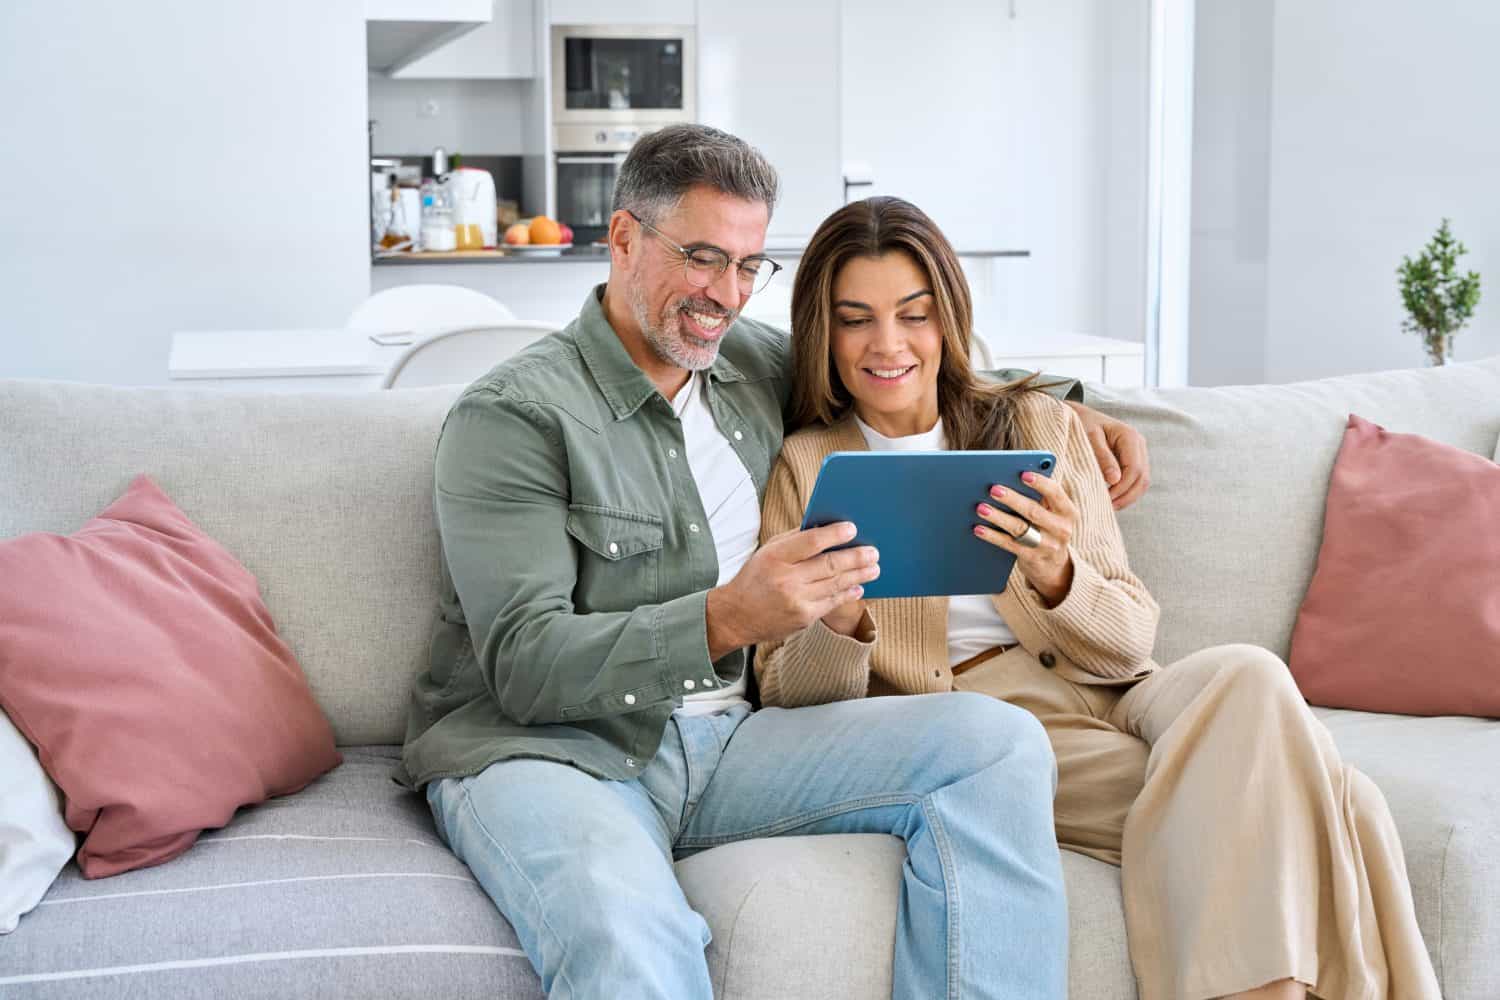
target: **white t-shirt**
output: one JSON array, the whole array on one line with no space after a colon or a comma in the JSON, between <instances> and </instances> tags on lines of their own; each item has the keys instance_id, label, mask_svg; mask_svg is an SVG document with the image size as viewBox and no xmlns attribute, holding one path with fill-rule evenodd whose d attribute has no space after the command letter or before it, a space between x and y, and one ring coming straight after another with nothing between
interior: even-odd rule
<instances>
[{"instance_id":1,"label":"white t-shirt","mask_svg":"<svg viewBox=\"0 0 1500 1000\"><path fill-rule=\"evenodd\" d=\"M673 409L681 423L688 464L709 522L709 528L716 548L719 571L718 586L733 578L756 550L760 529L760 505L751 475L716 424L701 386L705 375L696 372L672 400ZM746 682L743 674L733 684L714 690L685 695L680 713L687 715L712 714L745 703Z\"/></svg>"},{"instance_id":2,"label":"white t-shirt","mask_svg":"<svg viewBox=\"0 0 1500 1000\"><path fill-rule=\"evenodd\" d=\"M950 667L996 646L1016 643L1016 637L994 604L990 594L954 596L949 598L947 637ZM857 424L871 451L937 451L948 450L941 417L929 432L893 438L883 435L856 417ZM976 539L974 544L985 544Z\"/></svg>"}]
</instances>

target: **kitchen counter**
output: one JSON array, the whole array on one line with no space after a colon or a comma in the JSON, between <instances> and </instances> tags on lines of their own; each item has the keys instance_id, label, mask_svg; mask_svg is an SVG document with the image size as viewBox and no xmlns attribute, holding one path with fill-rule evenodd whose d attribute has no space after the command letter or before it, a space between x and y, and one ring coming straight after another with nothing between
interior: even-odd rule
<instances>
[{"instance_id":1,"label":"kitchen counter","mask_svg":"<svg viewBox=\"0 0 1500 1000\"><path fill-rule=\"evenodd\" d=\"M522 250L518 252L502 248L482 250L404 253L376 257L371 261L375 267L468 264L518 263L599 262L609 260L607 247L592 245L574 246L555 253ZM960 258L1024 258L1030 255L1029 250L1007 249L956 251ZM771 256L801 257L806 244L782 245L768 245L765 252Z\"/></svg>"}]
</instances>

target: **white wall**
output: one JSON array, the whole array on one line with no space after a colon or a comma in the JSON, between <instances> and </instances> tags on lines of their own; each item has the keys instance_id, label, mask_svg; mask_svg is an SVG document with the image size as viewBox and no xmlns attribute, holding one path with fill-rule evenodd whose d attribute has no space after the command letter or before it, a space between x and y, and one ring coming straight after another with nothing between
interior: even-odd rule
<instances>
[{"instance_id":1,"label":"white wall","mask_svg":"<svg viewBox=\"0 0 1500 1000\"><path fill-rule=\"evenodd\" d=\"M1274 5L1270 3L1240 3L1233 0L1202 0L1197 4L1193 144L1189 380L1194 385L1255 384L1265 380L1267 322L1271 81Z\"/></svg>"},{"instance_id":2,"label":"white wall","mask_svg":"<svg viewBox=\"0 0 1500 1000\"><path fill-rule=\"evenodd\" d=\"M534 82L530 80L395 80L380 74L369 74L369 117L376 122L374 137L375 153L401 154L426 153L440 145L449 151L480 155L522 155L528 151L523 127Z\"/></svg>"},{"instance_id":3,"label":"white wall","mask_svg":"<svg viewBox=\"0 0 1500 1000\"><path fill-rule=\"evenodd\" d=\"M170 336L173 330L337 325L368 292L368 201L363 3L359 0L215 0L139 0L126 4L64 0L9 0L0 7L0 125L6 176L0 199L0 375L136 384L165 383Z\"/></svg>"},{"instance_id":4,"label":"white wall","mask_svg":"<svg viewBox=\"0 0 1500 1000\"><path fill-rule=\"evenodd\" d=\"M1500 94L1500 63L1493 44L1500 35L1500 5L1462 0L1435 0L1418 8L1395 0L1374 0L1358 5L1336 0L1300 0L1276 4L1269 20L1222 0L1199 0L1199 98L1211 100L1218 111L1200 110L1197 158L1193 279L1193 374L1195 382L1292 381L1341 373L1419 366L1426 362L1419 338L1401 331L1402 312L1394 274L1403 254L1417 254L1445 215L1471 252L1460 262L1484 276L1483 295L1474 323L1455 339L1458 361L1500 354L1500 132L1493 127L1495 94ZM1242 120L1229 125L1222 117L1239 112Z\"/></svg>"}]
</instances>

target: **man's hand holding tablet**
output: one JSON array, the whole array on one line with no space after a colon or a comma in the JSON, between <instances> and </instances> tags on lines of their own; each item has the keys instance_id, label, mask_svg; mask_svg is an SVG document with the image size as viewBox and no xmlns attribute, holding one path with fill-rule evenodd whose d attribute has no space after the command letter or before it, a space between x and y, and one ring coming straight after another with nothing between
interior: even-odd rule
<instances>
[{"instance_id":1,"label":"man's hand holding tablet","mask_svg":"<svg viewBox=\"0 0 1500 1000\"><path fill-rule=\"evenodd\" d=\"M864 585L880 576L879 555L874 547L863 545L847 547L856 537L856 526L850 523L837 522L809 529L784 532L763 544L731 581L707 593L708 642L711 659L717 659L735 649L765 641L783 639L832 612L851 604L857 609ZM850 628L859 621L860 612L856 611Z\"/></svg>"}]
</instances>

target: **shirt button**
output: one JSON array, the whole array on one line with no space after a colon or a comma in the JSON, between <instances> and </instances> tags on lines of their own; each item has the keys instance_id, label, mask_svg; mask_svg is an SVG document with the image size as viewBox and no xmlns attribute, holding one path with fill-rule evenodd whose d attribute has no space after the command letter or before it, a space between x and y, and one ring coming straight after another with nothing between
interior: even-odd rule
<instances>
[{"instance_id":1,"label":"shirt button","mask_svg":"<svg viewBox=\"0 0 1500 1000\"><path fill-rule=\"evenodd\" d=\"M678 458L678 454L677 449L673 448L668 450L669 458L674 459Z\"/></svg>"},{"instance_id":2,"label":"shirt button","mask_svg":"<svg viewBox=\"0 0 1500 1000\"><path fill-rule=\"evenodd\" d=\"M1051 651L1045 651L1038 658L1041 665L1046 668L1051 669L1055 666L1055 657Z\"/></svg>"},{"instance_id":3,"label":"shirt button","mask_svg":"<svg viewBox=\"0 0 1500 1000\"><path fill-rule=\"evenodd\" d=\"M695 688L695 682L690 679L686 679L683 683L684 688L691 690Z\"/></svg>"},{"instance_id":4,"label":"shirt button","mask_svg":"<svg viewBox=\"0 0 1500 1000\"><path fill-rule=\"evenodd\" d=\"M733 432L733 436L734 440L739 441L743 441L743 435L741 431L737 430Z\"/></svg>"},{"instance_id":5,"label":"shirt button","mask_svg":"<svg viewBox=\"0 0 1500 1000\"><path fill-rule=\"evenodd\" d=\"M612 542L608 546L608 550L611 555L618 554L619 550L619 544Z\"/></svg>"},{"instance_id":6,"label":"shirt button","mask_svg":"<svg viewBox=\"0 0 1500 1000\"><path fill-rule=\"evenodd\" d=\"M700 532L700 528L698 524L694 523L689 523L689 529L692 533L696 533Z\"/></svg>"},{"instance_id":7,"label":"shirt button","mask_svg":"<svg viewBox=\"0 0 1500 1000\"><path fill-rule=\"evenodd\" d=\"M714 680L707 678L702 681L704 686L709 687L713 686Z\"/></svg>"},{"instance_id":8,"label":"shirt button","mask_svg":"<svg viewBox=\"0 0 1500 1000\"><path fill-rule=\"evenodd\" d=\"M624 703L628 705L633 705L636 701L636 696L633 694L626 694L623 698Z\"/></svg>"},{"instance_id":9,"label":"shirt button","mask_svg":"<svg viewBox=\"0 0 1500 1000\"><path fill-rule=\"evenodd\" d=\"M625 758L625 763L628 767L632 767L632 768L637 766L637 761L631 757Z\"/></svg>"}]
</instances>

